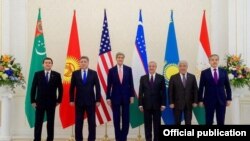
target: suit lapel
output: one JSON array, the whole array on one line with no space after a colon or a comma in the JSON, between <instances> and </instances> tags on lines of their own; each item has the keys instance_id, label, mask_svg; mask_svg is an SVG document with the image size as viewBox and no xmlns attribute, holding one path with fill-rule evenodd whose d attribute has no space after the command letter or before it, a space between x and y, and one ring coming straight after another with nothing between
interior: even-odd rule
<instances>
[{"instance_id":1,"label":"suit lapel","mask_svg":"<svg viewBox=\"0 0 250 141\"><path fill-rule=\"evenodd\" d=\"M182 74L178 73L178 77L177 78L182 87L184 88L184 86L182 80L181 75Z\"/></svg>"},{"instance_id":2,"label":"suit lapel","mask_svg":"<svg viewBox=\"0 0 250 141\"><path fill-rule=\"evenodd\" d=\"M218 70L219 74L218 83L220 82L222 77L220 77L224 75L221 73L223 73L221 69L219 67Z\"/></svg>"},{"instance_id":3,"label":"suit lapel","mask_svg":"<svg viewBox=\"0 0 250 141\"><path fill-rule=\"evenodd\" d=\"M52 78L53 80L54 75L52 71L51 71L49 79L49 82L47 83L51 83Z\"/></svg>"},{"instance_id":4,"label":"suit lapel","mask_svg":"<svg viewBox=\"0 0 250 141\"><path fill-rule=\"evenodd\" d=\"M87 74L86 82L87 84L90 80L90 78L91 72L89 68Z\"/></svg>"},{"instance_id":5,"label":"suit lapel","mask_svg":"<svg viewBox=\"0 0 250 141\"><path fill-rule=\"evenodd\" d=\"M212 72L210 68L206 71L208 71L208 74L211 82L215 85L216 85L215 81L214 80Z\"/></svg>"}]
</instances>

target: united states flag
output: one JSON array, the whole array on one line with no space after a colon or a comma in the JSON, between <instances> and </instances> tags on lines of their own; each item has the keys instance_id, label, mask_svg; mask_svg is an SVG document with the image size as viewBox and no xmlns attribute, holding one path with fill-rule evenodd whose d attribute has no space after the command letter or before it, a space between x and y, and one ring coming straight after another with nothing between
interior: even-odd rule
<instances>
[{"instance_id":1,"label":"united states flag","mask_svg":"<svg viewBox=\"0 0 250 141\"><path fill-rule=\"evenodd\" d=\"M96 119L96 124L99 125L103 124L109 121L111 121L112 113L111 107L107 105L106 100L107 82L107 75L110 68L113 67L113 63L111 53L110 37L109 34L107 19L106 15L106 11L105 9L104 14L103 28L102 33L100 47L98 62L97 67L97 71L101 85L102 89L101 94L101 104L96 110L96 115L97 121Z\"/></svg>"}]
</instances>

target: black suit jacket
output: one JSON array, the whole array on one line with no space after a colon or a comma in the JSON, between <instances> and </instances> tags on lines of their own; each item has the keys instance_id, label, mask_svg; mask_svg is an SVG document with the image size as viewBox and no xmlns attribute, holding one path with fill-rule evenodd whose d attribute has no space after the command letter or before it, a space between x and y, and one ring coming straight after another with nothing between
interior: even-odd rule
<instances>
[{"instance_id":1,"label":"black suit jacket","mask_svg":"<svg viewBox=\"0 0 250 141\"><path fill-rule=\"evenodd\" d=\"M149 80L149 76L148 74L143 76L140 78L139 95L139 106L144 106L142 107L146 110L160 110L161 105L162 106L166 106L166 93L165 78L161 75L156 73L154 83L152 87Z\"/></svg>"},{"instance_id":2,"label":"black suit jacket","mask_svg":"<svg viewBox=\"0 0 250 141\"><path fill-rule=\"evenodd\" d=\"M87 76L87 80L86 84L83 84L81 70L74 71L72 75L70 89L70 102L74 102L75 100L75 104L80 106L89 105L93 105L97 102L100 102L101 93L100 92L100 86L98 76L96 71L89 69L88 68ZM95 92L94 90L95 87Z\"/></svg>"},{"instance_id":3,"label":"black suit jacket","mask_svg":"<svg viewBox=\"0 0 250 141\"><path fill-rule=\"evenodd\" d=\"M46 104L51 105L56 105L56 103L61 103L62 99L63 91L63 89L61 77L59 73L55 71L51 71L51 72L48 84L46 81L44 69L35 73L32 84L31 91L31 103L36 103L39 105L43 104L42 105ZM57 89L58 91L58 97L57 94Z\"/></svg>"},{"instance_id":4,"label":"black suit jacket","mask_svg":"<svg viewBox=\"0 0 250 141\"><path fill-rule=\"evenodd\" d=\"M198 101L198 91L197 82L195 77L193 74L187 73L186 83L186 87L183 86L182 80L179 72L170 78L168 90L169 94L170 104L174 104L176 109L184 109L185 105L189 106L187 107L191 109L192 109L192 103L197 103Z\"/></svg>"}]
</instances>

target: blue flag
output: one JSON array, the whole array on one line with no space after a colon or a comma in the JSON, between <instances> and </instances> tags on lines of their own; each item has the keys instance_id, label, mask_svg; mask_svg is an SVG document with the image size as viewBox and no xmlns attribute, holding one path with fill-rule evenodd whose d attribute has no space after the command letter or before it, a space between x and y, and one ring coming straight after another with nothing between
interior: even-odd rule
<instances>
[{"instance_id":1,"label":"blue flag","mask_svg":"<svg viewBox=\"0 0 250 141\"><path fill-rule=\"evenodd\" d=\"M165 78L167 93L166 92L167 98L167 100L166 105L167 103L166 109L162 112L162 116L164 123L169 125L174 124L174 116L173 111L169 106L168 87L168 83L172 75L177 73L179 72L178 67L179 58L177 44L175 31L174 24L173 15L173 11L171 11L171 20L169 26L167 42L165 54L164 65L165 63L163 70L163 74Z\"/></svg>"},{"instance_id":2,"label":"blue flag","mask_svg":"<svg viewBox=\"0 0 250 141\"><path fill-rule=\"evenodd\" d=\"M132 64L132 69L134 86L136 97L135 95L134 103L132 104L130 104L130 119L131 127L134 128L138 127L139 126L144 123L144 117L142 111L141 113L138 107L138 101L140 77L146 74L148 74L148 63L147 58L146 45L145 41L143 24L142 15L141 11L140 9L139 20L137 30L136 38L135 41L135 45L133 53Z\"/></svg>"}]
</instances>

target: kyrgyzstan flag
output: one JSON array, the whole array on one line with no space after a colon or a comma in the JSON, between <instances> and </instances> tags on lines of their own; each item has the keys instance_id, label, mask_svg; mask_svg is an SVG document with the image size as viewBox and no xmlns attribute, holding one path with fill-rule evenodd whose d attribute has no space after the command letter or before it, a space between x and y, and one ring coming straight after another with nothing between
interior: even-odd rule
<instances>
[{"instance_id":1,"label":"kyrgyzstan flag","mask_svg":"<svg viewBox=\"0 0 250 141\"><path fill-rule=\"evenodd\" d=\"M69 93L70 84L71 80L72 72L80 68L79 65L80 52L80 48L78 34L76 18L76 12L74 11L73 19L72 24L71 31L69 39L69 42L67 55L65 67L64 72L63 80L63 84L64 92L62 102L60 106L60 117L63 129L64 128L69 127L75 123L75 113L74 106L71 106L70 104Z\"/></svg>"}]
</instances>

